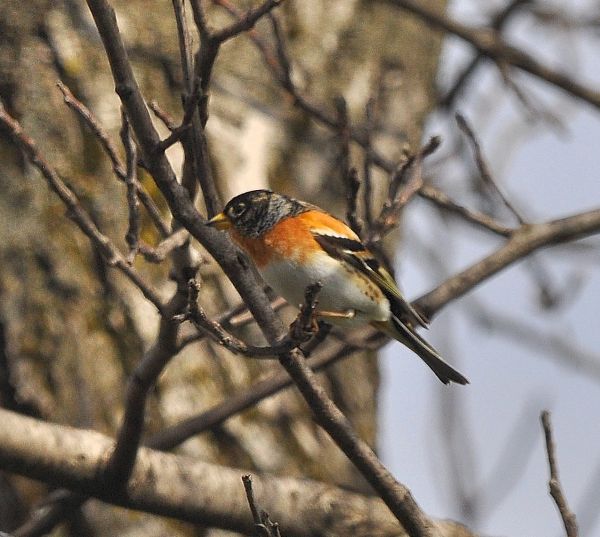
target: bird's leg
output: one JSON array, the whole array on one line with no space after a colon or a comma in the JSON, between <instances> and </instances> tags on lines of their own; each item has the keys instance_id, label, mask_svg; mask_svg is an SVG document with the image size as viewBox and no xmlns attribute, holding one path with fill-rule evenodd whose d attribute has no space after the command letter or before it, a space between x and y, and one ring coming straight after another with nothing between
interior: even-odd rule
<instances>
[{"instance_id":1,"label":"bird's leg","mask_svg":"<svg viewBox=\"0 0 600 537\"><path fill-rule=\"evenodd\" d=\"M335 319L350 319L354 318L356 314L356 310L351 309L352 310L343 311L339 312L333 311L329 311L318 310L314 313L317 317Z\"/></svg>"}]
</instances>

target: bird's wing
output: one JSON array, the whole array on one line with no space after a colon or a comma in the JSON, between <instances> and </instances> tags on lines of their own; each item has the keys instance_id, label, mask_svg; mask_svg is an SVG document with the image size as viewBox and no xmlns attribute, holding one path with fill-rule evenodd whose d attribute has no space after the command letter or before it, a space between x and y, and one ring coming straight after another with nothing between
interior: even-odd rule
<instances>
[{"instance_id":1,"label":"bird's wing","mask_svg":"<svg viewBox=\"0 0 600 537\"><path fill-rule=\"evenodd\" d=\"M341 236L336 230L321 227L310 229L315 239L326 252L333 257L344 261L363 273L376 283L390 301L393 312L397 317L407 319L412 324L417 324L427 328L427 320L416 311L402 295L394 279L365 246L357 239Z\"/></svg>"}]
</instances>

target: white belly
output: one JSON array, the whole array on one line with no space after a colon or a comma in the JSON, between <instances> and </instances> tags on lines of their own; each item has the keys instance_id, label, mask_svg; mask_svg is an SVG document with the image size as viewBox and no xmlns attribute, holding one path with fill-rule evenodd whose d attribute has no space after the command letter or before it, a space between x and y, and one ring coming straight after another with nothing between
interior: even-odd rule
<instances>
[{"instance_id":1,"label":"white belly","mask_svg":"<svg viewBox=\"0 0 600 537\"><path fill-rule=\"evenodd\" d=\"M390 316L390 308L388 300L384 297L380 289L372 282L368 285L364 285L367 281L365 276L359 274L357 270L323 253L316 263L312 263L309 268L296 262L292 259L273 263L268 268L261 271L266 282L292 305L297 307L304 303L304 293L307 286L319 281L324 285L318 296L318 310L343 313L352 311L356 313L352 319L326 319L332 323L344 326L351 326L363 324L372 321L387 321Z\"/></svg>"}]
</instances>

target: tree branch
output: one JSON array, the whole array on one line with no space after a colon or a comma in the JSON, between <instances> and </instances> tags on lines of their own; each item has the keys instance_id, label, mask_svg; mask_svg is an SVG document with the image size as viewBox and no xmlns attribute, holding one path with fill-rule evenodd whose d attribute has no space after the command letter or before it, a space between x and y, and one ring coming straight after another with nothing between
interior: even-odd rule
<instances>
[{"instance_id":1,"label":"tree branch","mask_svg":"<svg viewBox=\"0 0 600 537\"><path fill-rule=\"evenodd\" d=\"M0 408L0 436L4 439L0 446L0 466L16 473L54 485L65 486L116 505L248 534L252 532L253 523L239 479L244 471L201 462L197 459L161 453L142 447L130 482L120 495L102 486L96 477L113 440L101 434L35 420ZM406 535L381 501L306 479L281 478L265 475L254 475L254 494L260 505L268 505L272 515L285 529L287 537L310 537L316 534L325 534L332 537L346 537L351 534L357 537L398 537ZM436 521L435 527L440 536L451 537L460 525Z\"/></svg>"},{"instance_id":2,"label":"tree branch","mask_svg":"<svg viewBox=\"0 0 600 537\"><path fill-rule=\"evenodd\" d=\"M481 54L491 59L498 64L508 64L563 90L572 96L584 101L600 110L600 92L577 82L571 77L562 72L556 71L544 65L524 51L505 42L497 31L493 31L488 28L474 28L461 23L430 7L426 3L413 0L385 0L388 2L419 17L431 26L452 34L471 44Z\"/></svg>"},{"instance_id":3,"label":"tree branch","mask_svg":"<svg viewBox=\"0 0 600 537\"><path fill-rule=\"evenodd\" d=\"M317 283L308 287L305 293L305 301L296 320L292 325L288 334L271 346L256 346L247 344L226 331L219 322L209 319L206 313L198 304L199 284L194 280L190 280L188 286L189 292L187 312L177 316L175 320L179 322L190 320L200 332L204 332L211 336L220 344L235 354L240 354L247 357L264 358L271 358L292 351L313 337L318 330L314 317L314 313L317 303L317 295L321 288L321 284Z\"/></svg>"},{"instance_id":4,"label":"tree branch","mask_svg":"<svg viewBox=\"0 0 600 537\"><path fill-rule=\"evenodd\" d=\"M469 291L477 285L506 267L539 249L569 241L580 239L592 234L600 232L600 208L565 218L544 223L524 225L514 232L506 243L493 253L456 275L450 278L436 288L417 300L414 304L429 318L450 301L455 300Z\"/></svg>"},{"instance_id":5,"label":"tree branch","mask_svg":"<svg viewBox=\"0 0 600 537\"><path fill-rule=\"evenodd\" d=\"M550 414L547 410L542 412L541 416L541 420L544 432L550 473L549 488L550 493L558 509L566 530L567 537L578 537L578 529L575 515L569 508L560 483L555 455L555 450L550 419Z\"/></svg>"}]
</instances>

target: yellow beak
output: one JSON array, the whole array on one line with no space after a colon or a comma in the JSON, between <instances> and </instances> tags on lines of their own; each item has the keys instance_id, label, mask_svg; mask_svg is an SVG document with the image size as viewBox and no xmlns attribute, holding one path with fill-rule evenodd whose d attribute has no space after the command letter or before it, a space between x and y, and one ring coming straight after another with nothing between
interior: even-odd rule
<instances>
[{"instance_id":1,"label":"yellow beak","mask_svg":"<svg viewBox=\"0 0 600 537\"><path fill-rule=\"evenodd\" d=\"M208 225L214 227L219 230L226 230L231 227L231 223L228 217L223 212L216 215L205 223Z\"/></svg>"}]
</instances>

